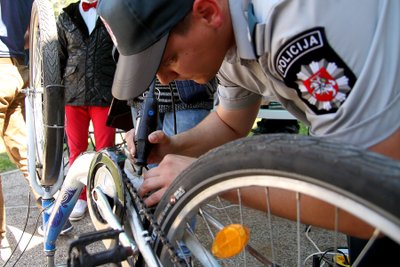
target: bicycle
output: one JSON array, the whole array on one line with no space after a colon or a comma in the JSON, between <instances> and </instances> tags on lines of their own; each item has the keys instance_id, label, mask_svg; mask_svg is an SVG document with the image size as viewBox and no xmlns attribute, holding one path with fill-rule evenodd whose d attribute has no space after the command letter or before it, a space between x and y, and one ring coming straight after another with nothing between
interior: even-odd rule
<instances>
[{"instance_id":1,"label":"bicycle","mask_svg":"<svg viewBox=\"0 0 400 267\"><path fill-rule=\"evenodd\" d=\"M343 210L363 219L374 228L371 243L382 233L400 243L400 212L398 208L399 190L400 164L370 152L306 136L276 134L256 136L235 141L213 150L203 156L179 176L164 196L152 215L151 209L146 208L136 193L136 188L140 183L140 178L126 168L124 153L119 150L106 150L96 154L91 163L88 179L88 192L92 192L89 204L91 218L97 230L105 237L104 229L114 228L114 241L107 244L126 248L128 244L134 256L125 255L132 265L144 262L149 266L172 266L186 263L178 256L182 241L189 249L194 266L269 266L290 266L311 264L310 260L331 262L348 259L345 236L338 232L340 215ZM295 191L300 200L308 195L322 200L337 207L331 221L336 229L330 235L331 251L306 246L305 237L300 234L306 226L297 218L291 227L289 221L273 216L271 211L262 212L244 207L240 194L248 187L259 187L265 190L265 203L269 202L268 193L276 189ZM210 249L218 233L231 232L240 240L240 232L247 228L250 232L250 241L231 241L240 248L236 257L216 257ZM94 266L87 263L104 263L107 252L91 255L82 252L84 247L92 241L102 240L101 235L94 233L85 235L81 241L77 240L71 249L73 266ZM286 241L282 244L272 237L282 236L282 227L287 232L290 226L295 233L296 240L291 248ZM219 195L232 189L238 193L236 203L232 204ZM356 175L361 175L368 186L360 187ZM385 194L372 194L379 186ZM195 228L190 222L197 216ZM294 255L287 255L286 251L295 251ZM80 263L78 255L85 255ZM296 206L300 207L302 202L296 202ZM314 168L317 161L320 168ZM205 234L212 234L208 239ZM251 218L250 223L244 221ZM296 213L301 214L301 208ZM316 233L319 228L313 228Z\"/></svg>"},{"instance_id":2,"label":"bicycle","mask_svg":"<svg viewBox=\"0 0 400 267\"><path fill-rule=\"evenodd\" d=\"M57 32L54 13L51 4L46 0L35 0L32 6L30 26L29 47L29 86L25 91L26 122L28 134L28 168L30 176L30 183L31 187L37 194L41 196L41 204L43 208L42 216L43 226L47 224L50 214L46 211L54 202L54 195L60 189L64 179L63 160L64 118L64 90L61 84L61 80L59 68L58 45ZM44 250L49 258L49 266L52 266L55 249L53 244L45 244Z\"/></svg>"},{"instance_id":3,"label":"bicycle","mask_svg":"<svg viewBox=\"0 0 400 267\"><path fill-rule=\"evenodd\" d=\"M400 163L367 151L310 137L279 135L262 135L235 141L215 149L201 157L177 178L155 209L146 207L137 193L142 178L137 173L137 168L129 162L124 146L95 152L89 152L76 159L84 169L72 166L61 189L60 195L48 220L48 228L45 235L45 248L52 248L46 251L50 267L54 265L55 243L62 226L68 218L83 186L87 185L89 213L97 232L83 235L71 243L68 264L74 266L94 266L112 262L116 264L136 266L241 266L286 266L328 263L332 265L348 266L348 256L345 237L339 230L343 211L361 218L374 228L366 250L383 235L400 244L400 211L397 206L400 196ZM309 231L308 222L304 225L300 216L308 210L301 205L307 195L334 206L331 225L334 230L330 232L314 227ZM272 195L275 190L292 191L295 197L295 209L294 224L290 221L274 216L271 209ZM262 212L246 207L243 192L254 187L261 189L266 209ZM307 237L319 231L326 233L329 245L318 245ZM86 246L101 240L107 247L104 251L90 254ZM58 134L40 137L45 148L58 137L60 131L54 130ZM33 168L61 168L58 159L47 164L38 164ZM32 100L41 104L32 108L48 113L41 105L43 98L40 94ZM294 232L295 242L287 242L281 234ZM53 177L45 188L52 189L62 179ZM232 203L226 199L227 192L236 192ZM363 251L358 259L352 259L355 267L365 255ZM227 243L219 241L224 235L233 239ZM39 181L47 180L47 175L41 171ZM37 0L37 8L44 7L44 0ZM47 67L35 71L47 74ZM58 152L47 153L59 158ZM183 243L190 252L183 251ZM51 129L61 129L61 124ZM48 31L40 28L38 33ZM57 85L57 81L46 85ZM307 229L303 237L303 227ZM46 57L38 60L47 61Z\"/></svg>"}]
</instances>

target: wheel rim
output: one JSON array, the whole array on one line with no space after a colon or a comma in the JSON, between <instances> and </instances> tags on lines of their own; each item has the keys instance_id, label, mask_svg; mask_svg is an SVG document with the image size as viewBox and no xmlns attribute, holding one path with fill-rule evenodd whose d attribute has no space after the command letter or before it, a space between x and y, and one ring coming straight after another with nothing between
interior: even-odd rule
<instances>
[{"instance_id":1,"label":"wheel rim","mask_svg":"<svg viewBox=\"0 0 400 267\"><path fill-rule=\"evenodd\" d=\"M193 258L199 257L204 267L210 264L210 254L203 252L209 250L210 244L203 245L203 241L198 238L206 232L210 233L212 239L215 235L215 225L210 224L206 214L212 214L215 218L216 214L210 211L210 206L204 206L203 204L221 192L221 187L225 190L234 190L246 186L255 185L267 188L295 189L299 196L308 195L319 199L322 193L327 203L333 204L360 217L366 218L367 222L383 232L389 233L392 238L399 242L400 235L398 222L377 208L370 205L365 205L339 189L335 189L330 186L326 187L316 184L311 184L298 176L288 178L281 175L247 175L242 171L224 174L233 178L215 184L197 193L195 197L189 200L179 212L170 216L177 217L172 220L167 236L170 241L174 244L179 254L180 242L189 236L191 240L195 239L195 244L191 251L198 250ZM304 261L310 262L311 258L307 258L315 248L309 244L303 250L304 236L300 236L304 225L298 220L288 228L297 230L293 243L297 244L291 249L296 252L289 256L282 256L282 252L288 248L283 248L271 238L268 246L259 245L251 243L248 249L244 250L240 255L232 259L216 261L223 266L257 266L262 263L264 265L271 261L283 266L303 265ZM246 225L245 219L249 217L259 217L259 214L250 212L242 205L238 210L236 216L227 216L229 223L238 223ZM346 246L346 236L337 232L333 232L328 235L333 239L332 243L335 248ZM266 217L269 231L276 234L279 224L271 224L271 220L279 220L267 212ZM254 223L250 229L253 235L265 235L265 230L256 227L259 223ZM192 227L189 218L197 217L196 222L202 221L203 225L196 223L197 227ZM221 206L213 210L220 210L216 213L231 213ZM165 251L160 254L167 261L168 256ZM202 234L198 235L198 228L204 228ZM198 215L199 207L203 210L203 215ZM316 229L328 236L325 230ZM223 203L220 198L214 203ZM199 249L200 244L208 249ZM255 228L262 233L254 232ZM284 224L289 223L285 220ZM178 201L187 201L181 199Z\"/></svg>"},{"instance_id":2,"label":"wheel rim","mask_svg":"<svg viewBox=\"0 0 400 267\"><path fill-rule=\"evenodd\" d=\"M42 171L41 167L43 166L44 138L43 115L43 94L44 90L43 83L44 85L43 68L43 52L42 50L39 20L38 7L34 3L32 13L31 29L30 42L31 42L30 47L32 48L30 51L30 89L29 100L31 104L33 113L33 130L35 142L33 151L35 151L36 167L38 178L41 179L42 175Z\"/></svg>"}]
</instances>

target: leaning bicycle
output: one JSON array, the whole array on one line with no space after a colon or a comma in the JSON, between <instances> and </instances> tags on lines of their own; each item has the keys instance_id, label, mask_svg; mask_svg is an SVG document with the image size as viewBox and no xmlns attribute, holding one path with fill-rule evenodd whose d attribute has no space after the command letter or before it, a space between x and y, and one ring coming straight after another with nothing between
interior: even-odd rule
<instances>
[{"instance_id":1,"label":"leaning bicycle","mask_svg":"<svg viewBox=\"0 0 400 267\"><path fill-rule=\"evenodd\" d=\"M88 186L88 198L90 215L97 232L82 235L71 244L69 266L96 266L101 264L112 263L130 266L318 266L324 263L331 265L348 266L350 261L346 238L350 234L362 237L367 242L358 257L350 260L357 266L376 242L388 239L397 246L400 242L400 187L399 183L400 167L399 163L367 151L310 137L279 135L266 135L238 140L215 149L203 156L178 177L155 209L146 207L137 192L142 179L135 166L130 163L123 147L88 153L81 156L69 171L48 221L49 225L45 235L45 246L50 266L54 265L55 244L62 226L67 219L84 185ZM56 41L52 17L46 0L36 0L33 7L31 30L31 81L27 99L28 128L30 132L29 160L31 175L38 185L34 187L50 201L53 193L62 183L63 106L62 91L59 82ZM328 222L313 224L313 220L307 221L307 214L318 215L328 211ZM104 242L105 250L90 254L86 247L98 241ZM276 208L276 204L289 199L292 203L291 213ZM320 201L321 210L311 210L311 201ZM356 217L355 224L344 224L344 218Z\"/></svg>"},{"instance_id":2,"label":"leaning bicycle","mask_svg":"<svg viewBox=\"0 0 400 267\"><path fill-rule=\"evenodd\" d=\"M64 179L63 163L64 123L64 90L61 84L59 65L57 32L54 13L49 1L45 0L35 0L32 5L30 26L29 53L29 86L26 90L25 106L26 110L26 120L28 135L28 168L30 176L30 183L31 187L37 194L41 196L42 207L45 209L51 206L54 202L54 194L60 189ZM54 244L50 245L46 244L44 249L49 259L49 266L52 266L55 248ZM48 212L43 212L43 226L45 226L50 216Z\"/></svg>"},{"instance_id":3,"label":"leaning bicycle","mask_svg":"<svg viewBox=\"0 0 400 267\"><path fill-rule=\"evenodd\" d=\"M60 180L58 176L63 175L61 171L61 165L63 149L62 145L64 136L64 92L61 82L59 67L58 46L57 32L53 10L48 1L44 0L37 0L33 2L30 26L30 58L29 62L30 80L26 98L27 114L27 125L29 133L29 139L28 150L30 175L33 180L33 184L37 184L45 186L53 186ZM35 187L40 192L40 187Z\"/></svg>"},{"instance_id":4,"label":"leaning bicycle","mask_svg":"<svg viewBox=\"0 0 400 267\"><path fill-rule=\"evenodd\" d=\"M400 210L398 206L400 198L400 163L370 152L308 136L278 134L244 138L214 149L200 158L176 179L155 210L145 206L137 193L141 178L127 160L123 149L108 149L93 155L88 174L89 209L92 221L99 232L87 234L74 242L70 252L70 266L94 266L108 262L121 262L128 266L315 266L326 263L330 266L350 266L349 252L344 232L365 238L367 244L357 258L351 259L353 266L357 266L376 242L386 239L398 246L400 242ZM84 253L86 245L102 239L108 248L103 252L91 255ZM308 214L317 215L325 211L329 219L324 223L312 225L306 220ZM275 208L280 201L291 200L292 206L290 220L283 218L285 212ZM319 201L322 209L314 210L309 201ZM349 217L355 217L355 225L344 225L345 220ZM249 207L253 196L257 196L257 208Z\"/></svg>"}]
</instances>

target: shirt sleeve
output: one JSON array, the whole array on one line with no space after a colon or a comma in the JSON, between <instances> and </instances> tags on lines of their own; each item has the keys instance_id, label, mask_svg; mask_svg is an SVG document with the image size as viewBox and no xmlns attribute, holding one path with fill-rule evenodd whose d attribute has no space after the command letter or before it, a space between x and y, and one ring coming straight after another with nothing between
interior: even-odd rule
<instances>
[{"instance_id":1,"label":"shirt sleeve","mask_svg":"<svg viewBox=\"0 0 400 267\"><path fill-rule=\"evenodd\" d=\"M243 72L243 68L239 68L234 64L224 62L219 71L217 75L218 81L218 88L217 90L218 94L219 104L223 107L227 109L240 109L254 104L259 102L263 94L259 91L260 87L264 87L261 80L260 82L253 73L249 72ZM246 81L245 83L242 81Z\"/></svg>"}]
</instances>

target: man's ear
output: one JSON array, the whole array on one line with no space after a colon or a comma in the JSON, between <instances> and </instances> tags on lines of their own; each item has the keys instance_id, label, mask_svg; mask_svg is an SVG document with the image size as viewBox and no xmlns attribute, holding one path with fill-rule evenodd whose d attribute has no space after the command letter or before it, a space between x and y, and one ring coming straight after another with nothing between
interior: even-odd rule
<instances>
[{"instance_id":1,"label":"man's ear","mask_svg":"<svg viewBox=\"0 0 400 267\"><path fill-rule=\"evenodd\" d=\"M193 4L192 16L196 18L204 21L208 24L214 27L218 27L221 26L222 22L222 10L220 5L217 0L195 0Z\"/></svg>"}]
</instances>

